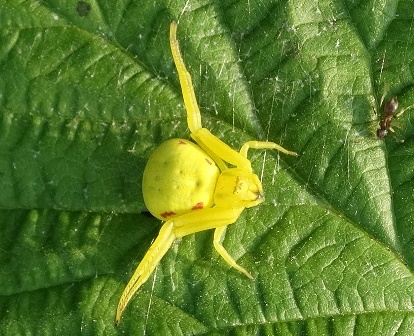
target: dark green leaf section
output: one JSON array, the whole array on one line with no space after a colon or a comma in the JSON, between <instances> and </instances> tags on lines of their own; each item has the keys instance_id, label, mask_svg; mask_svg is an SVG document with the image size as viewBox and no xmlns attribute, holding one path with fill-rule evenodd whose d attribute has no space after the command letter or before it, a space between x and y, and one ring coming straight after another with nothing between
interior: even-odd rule
<instances>
[{"instance_id":1,"label":"dark green leaf section","mask_svg":"<svg viewBox=\"0 0 414 336\"><path fill-rule=\"evenodd\" d=\"M22 1L0 0L0 297L0 335L300 335L412 335L414 290L413 217L414 116L413 111L414 7L411 1L269 1L90 1L82 1L88 10L79 12L79 1ZM157 234L160 223L146 213L141 192L142 173L151 151L164 140L173 137L189 137L179 85L168 46L168 26L171 20L179 20L178 36L200 105L204 126L235 148L252 139L274 141L300 153L299 159L268 151L249 151L254 170L264 183L265 203L245 211L237 222L228 229L223 243L233 257L254 275L253 282L231 268L217 255L212 244L213 232L203 232L178 240L128 306L119 328L113 325L116 306L125 284ZM397 94L401 109L407 108L384 143L374 138L381 112L379 104Z\"/></svg>"},{"instance_id":2,"label":"dark green leaf section","mask_svg":"<svg viewBox=\"0 0 414 336\"><path fill-rule=\"evenodd\" d=\"M379 320L375 314L371 314L363 315L357 318L353 316L341 316L330 319L323 318L315 319L309 319L301 322L297 321L285 323L236 327L234 332L226 333L230 335L275 335L292 336L309 335L314 336L337 335L354 335L358 336L369 335L395 335L397 330L403 334L409 334L414 326L413 316L408 314L402 318L396 314L386 314ZM223 335L223 332L204 333L203 335L216 336Z\"/></svg>"},{"instance_id":3,"label":"dark green leaf section","mask_svg":"<svg viewBox=\"0 0 414 336\"><path fill-rule=\"evenodd\" d=\"M2 252L0 270L3 283L1 290L1 295L14 295L21 292L32 291L49 286L53 286L94 277L96 274L112 272L123 253L127 253L128 249L135 245L137 241L141 241L144 251L149 244L145 231L145 217L137 215L124 215L84 212L73 212L50 210L34 210L3 210L1 214L1 248ZM129 229L135 233L129 237L121 231ZM157 225L149 227L150 231L156 230Z\"/></svg>"},{"instance_id":4,"label":"dark green leaf section","mask_svg":"<svg viewBox=\"0 0 414 336\"><path fill-rule=\"evenodd\" d=\"M121 124L117 122L107 123L103 122L97 123L89 119L75 117L68 119L57 116L45 118L35 114L17 114L5 110L0 126L2 134L0 145L0 179L2 186L0 201L1 206L6 209L21 208L53 208L77 210L83 209L108 211L115 210L130 211L143 209L142 201L137 203L142 198L140 190L143 160L136 156L134 152L135 145L139 138L137 134L145 135L146 125L138 123Z\"/></svg>"},{"instance_id":5,"label":"dark green leaf section","mask_svg":"<svg viewBox=\"0 0 414 336\"><path fill-rule=\"evenodd\" d=\"M211 265L211 252L195 249L201 241L192 239L181 244L176 254L171 252L157 271L154 280L147 284L124 318L125 332L137 333L144 326L151 335L161 330L165 335L175 335L186 325L186 330L207 331L208 322L221 316L215 329L243 334L243 330L260 330L309 329L309 335L315 335L323 330L328 331L347 322L349 328L356 325L366 332L372 325L357 323L366 313L371 320L374 312L393 311L394 328L397 320L407 316L400 324L410 324L410 300L414 288L408 270L396 261L392 254L357 230L316 206L287 209L281 213L271 209L266 216L279 219L268 226L268 231L250 247L252 251L241 261L257 276L253 282L240 276L225 265L223 261L213 256L215 265ZM34 325L47 333L69 335L72 330L66 325L76 325L83 328L87 334L105 334L109 325L106 321L113 319L113 311L107 308L116 304L120 290L114 290L120 280L118 275L104 275L125 257L118 252L138 241L145 242L141 249L142 254L150 243L139 218L131 216L103 216L95 214L41 213L33 210L21 213L19 217L3 212L2 216L10 227L19 227L2 238L2 250L7 250L7 258L2 258L2 265L9 265L5 269L17 268L21 277L4 286L15 291L0 301L3 320L1 327L5 334L29 332ZM237 240L245 236L244 229L235 227L227 242L237 250ZM389 322L387 314L381 314L375 318L385 322L378 330L387 330ZM135 237L117 236L116 232L129 231L129 226L136 232ZM343 316L331 321L317 317L334 313ZM16 316L31 316L28 320L17 323ZM288 317L302 323L279 323ZM288 239L288 232L293 224L296 234ZM167 288L171 289L164 299L159 298ZM258 223L264 223L264 218L257 217ZM395 274L400 274L400 280L395 282ZM50 283L49 288L42 288L43 283ZM314 292L315 287L326 290ZM15 237L14 243L10 243L11 237ZM15 263L11 268L10 259Z\"/></svg>"},{"instance_id":6,"label":"dark green leaf section","mask_svg":"<svg viewBox=\"0 0 414 336\"><path fill-rule=\"evenodd\" d=\"M42 28L32 28L13 33L7 33L2 37L6 41L0 55L3 74L1 84L2 90L8 94L2 96L1 104L2 108L24 114L35 113L46 117L58 115L66 117L87 117L102 121L122 120L142 118L147 120L149 116L162 110L168 115L179 103L163 82L154 80L149 72L122 50L101 38L92 35L75 27L52 27L46 30ZM55 47L59 40L59 48ZM152 108L146 108L149 103Z\"/></svg>"},{"instance_id":7,"label":"dark green leaf section","mask_svg":"<svg viewBox=\"0 0 414 336\"><path fill-rule=\"evenodd\" d=\"M395 234L392 213L391 198L383 196L390 193L389 185L376 183L387 179L382 149L378 147L378 142L367 139L353 140L357 132L365 136L372 136L367 130L373 112L372 99L373 90L370 77L370 56L342 8L333 7L315 8L309 3L291 1L281 10L291 18L289 27L285 21L280 20L279 25L267 24L254 27L244 40L244 49L249 56L247 64L263 64L263 58L268 62L264 67L247 69L252 79L257 81L255 96L258 108L262 113L262 124L267 125L270 139L273 132L283 132L285 137L297 143L294 148L301 147L301 163L297 171L302 170L302 176L310 167L315 166L308 175L310 183L317 189L320 197L327 200L352 220L360 225L372 235L385 242L397 250L401 248ZM282 6L273 6L261 20L268 22L280 12ZM315 157L314 153L320 151L324 154ZM299 128L301 133L300 137L296 136ZM368 194L370 206L366 206ZM256 77L260 70L264 73ZM256 45L259 39L261 48Z\"/></svg>"}]
</instances>

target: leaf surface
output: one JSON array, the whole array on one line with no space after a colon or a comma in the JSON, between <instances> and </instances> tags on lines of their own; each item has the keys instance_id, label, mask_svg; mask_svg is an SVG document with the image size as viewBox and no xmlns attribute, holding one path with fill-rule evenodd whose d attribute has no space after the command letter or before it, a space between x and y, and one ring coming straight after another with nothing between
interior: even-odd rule
<instances>
[{"instance_id":1,"label":"leaf surface","mask_svg":"<svg viewBox=\"0 0 414 336\"><path fill-rule=\"evenodd\" d=\"M412 1L246 1L72 1L0 0L0 168L0 335L133 335L412 335L414 331L414 242L413 218L414 116L413 112L414 8ZM296 158L270 151L249 151L254 169L263 182L266 202L243 212L241 218L227 230L224 246L254 277L253 282L229 267L214 250L210 230L178 240L128 306L120 326L113 326L116 305L127 281L157 234L161 223L147 214L141 191L142 173L149 155L162 141L174 137L189 137L180 87L168 44L169 22L178 20L178 37L186 65L191 72L204 126L237 150L247 139L270 140L301 154ZM381 103L397 95L402 113L384 142L374 136L382 115Z\"/></svg>"}]
</instances>

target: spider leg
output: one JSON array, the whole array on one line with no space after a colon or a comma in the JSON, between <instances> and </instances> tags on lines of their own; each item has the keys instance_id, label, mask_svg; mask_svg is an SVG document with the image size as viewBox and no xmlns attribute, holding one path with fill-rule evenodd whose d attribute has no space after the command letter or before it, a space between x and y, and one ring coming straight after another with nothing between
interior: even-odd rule
<instances>
[{"instance_id":1,"label":"spider leg","mask_svg":"<svg viewBox=\"0 0 414 336\"><path fill-rule=\"evenodd\" d=\"M200 128L193 137L197 142L198 145L209 154L214 153L210 156L214 159L214 155L225 161L235 166L243 169L249 171L247 172L252 172L251 162L245 157L218 138L205 128Z\"/></svg>"},{"instance_id":2,"label":"spider leg","mask_svg":"<svg viewBox=\"0 0 414 336\"><path fill-rule=\"evenodd\" d=\"M233 165L246 170L252 173L251 162L247 158L247 152L249 148L258 149L275 149L289 155L298 156L297 152L290 151L275 143L271 142L249 141L244 144L239 152L236 151L228 145L218 138L205 128L201 128L194 134L192 134L198 145L210 155L216 162L221 170L222 172L223 170L220 165L215 159L215 156Z\"/></svg>"},{"instance_id":3,"label":"spider leg","mask_svg":"<svg viewBox=\"0 0 414 336\"><path fill-rule=\"evenodd\" d=\"M173 225L174 227L173 219L171 219L162 226L156 239L152 244L129 281L124 290L119 301L116 314L115 324L118 325L120 322L122 314L131 298L136 292L147 280L153 271L172 244L176 238L173 232Z\"/></svg>"},{"instance_id":4,"label":"spider leg","mask_svg":"<svg viewBox=\"0 0 414 336\"><path fill-rule=\"evenodd\" d=\"M234 259L225 249L222 244L222 238L226 231L227 227L228 226L223 226L225 227L217 227L215 230L213 243L216 250L230 266L231 266L247 276L248 278L253 279L253 277L249 272L239 265L238 265Z\"/></svg>"},{"instance_id":5,"label":"spider leg","mask_svg":"<svg viewBox=\"0 0 414 336\"><path fill-rule=\"evenodd\" d=\"M202 128L201 117L194 90L191 77L187 70L180 51L178 41L176 37L177 25L176 21L172 21L170 25L170 46L174 61L178 74L183 96L185 107L187 111L187 122L191 133L195 133L198 129Z\"/></svg>"},{"instance_id":6,"label":"spider leg","mask_svg":"<svg viewBox=\"0 0 414 336\"><path fill-rule=\"evenodd\" d=\"M225 170L228 168L224 161L211 149L206 145L203 142L197 135L193 133L191 136L198 145L201 148L212 158L219 168L221 172Z\"/></svg>"},{"instance_id":7,"label":"spider leg","mask_svg":"<svg viewBox=\"0 0 414 336\"><path fill-rule=\"evenodd\" d=\"M248 278L253 279L252 275L242 267L234 260L223 246L221 241L224 234L226 232L227 226L235 222L244 208L227 208L215 207L194 211L177 218L175 225L175 235L179 237L210 229L215 228L213 244L216 250L229 265L247 276Z\"/></svg>"},{"instance_id":8,"label":"spider leg","mask_svg":"<svg viewBox=\"0 0 414 336\"><path fill-rule=\"evenodd\" d=\"M226 226L233 223L237 220L244 208L244 207L225 208L219 207L215 207L211 208L207 208L193 211L185 214L179 217L174 218L174 233L177 238L199 232Z\"/></svg>"},{"instance_id":9,"label":"spider leg","mask_svg":"<svg viewBox=\"0 0 414 336\"><path fill-rule=\"evenodd\" d=\"M232 164L240 168L251 170L251 165L249 160L247 160L247 150L250 148L263 148L276 149L286 154L297 156L297 153L289 151L274 143L268 142L249 141L244 145L239 153L234 150L212 134L206 129L202 128L201 116L194 90L191 77L186 67L181 54L178 41L176 37L177 24L174 20L170 25L170 46L174 61L178 74L182 91L184 103L187 111L187 123L193 138L213 159L218 165L222 172L226 167L223 160Z\"/></svg>"},{"instance_id":10,"label":"spider leg","mask_svg":"<svg viewBox=\"0 0 414 336\"><path fill-rule=\"evenodd\" d=\"M247 141L242 147L240 151L240 153L243 157L247 158L247 153L248 149L252 148L255 149L275 149L279 151L289 155L298 156L299 154L295 152L287 150L281 146L273 142L269 142L251 141Z\"/></svg>"}]
</instances>

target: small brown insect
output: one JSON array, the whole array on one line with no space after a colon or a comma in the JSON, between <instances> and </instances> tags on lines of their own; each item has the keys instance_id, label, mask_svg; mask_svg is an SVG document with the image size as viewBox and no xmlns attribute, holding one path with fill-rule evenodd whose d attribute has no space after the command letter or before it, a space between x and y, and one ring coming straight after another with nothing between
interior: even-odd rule
<instances>
[{"instance_id":1,"label":"small brown insect","mask_svg":"<svg viewBox=\"0 0 414 336\"><path fill-rule=\"evenodd\" d=\"M387 136L389 130L393 131L392 130L391 126L391 122L394 117L396 117L395 113L398 108L398 101L396 96L393 96L384 106L384 111L385 113L383 117L379 123L380 128L379 129L378 128L376 133L378 138L382 140Z\"/></svg>"}]
</instances>

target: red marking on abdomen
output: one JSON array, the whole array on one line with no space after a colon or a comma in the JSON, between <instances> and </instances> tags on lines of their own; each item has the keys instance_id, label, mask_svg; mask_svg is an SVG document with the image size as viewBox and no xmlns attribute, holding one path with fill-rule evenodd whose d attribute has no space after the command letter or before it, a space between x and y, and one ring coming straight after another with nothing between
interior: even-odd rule
<instances>
[{"instance_id":1,"label":"red marking on abdomen","mask_svg":"<svg viewBox=\"0 0 414 336\"><path fill-rule=\"evenodd\" d=\"M185 141L181 140L179 140L178 144L181 145L186 145L187 143Z\"/></svg>"},{"instance_id":2,"label":"red marking on abdomen","mask_svg":"<svg viewBox=\"0 0 414 336\"><path fill-rule=\"evenodd\" d=\"M169 217L173 215L175 215L175 213L171 211L172 212L165 212L161 214L161 217L165 218Z\"/></svg>"},{"instance_id":3,"label":"red marking on abdomen","mask_svg":"<svg viewBox=\"0 0 414 336\"><path fill-rule=\"evenodd\" d=\"M197 203L194 207L193 205L192 210L203 209L204 205L203 202L201 202Z\"/></svg>"},{"instance_id":4,"label":"red marking on abdomen","mask_svg":"<svg viewBox=\"0 0 414 336\"><path fill-rule=\"evenodd\" d=\"M205 158L206 162L210 165L212 165L212 162L207 158Z\"/></svg>"}]
</instances>

